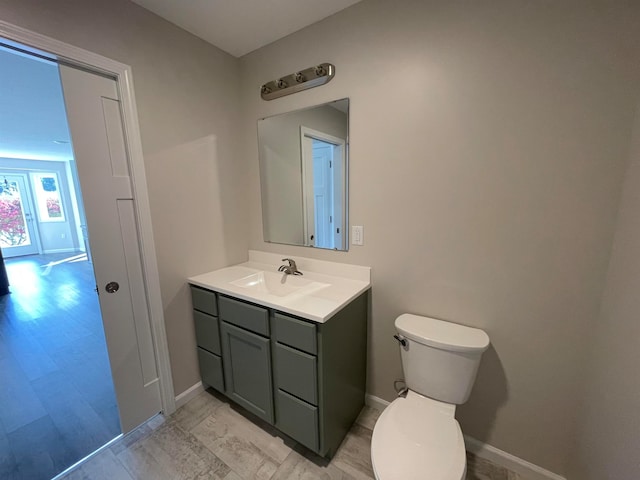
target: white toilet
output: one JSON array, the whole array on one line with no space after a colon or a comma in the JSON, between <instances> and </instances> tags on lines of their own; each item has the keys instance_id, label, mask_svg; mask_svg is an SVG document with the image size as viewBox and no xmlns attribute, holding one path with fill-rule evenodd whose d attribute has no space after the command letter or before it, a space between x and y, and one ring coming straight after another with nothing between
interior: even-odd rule
<instances>
[{"instance_id":1,"label":"white toilet","mask_svg":"<svg viewBox=\"0 0 640 480\"><path fill-rule=\"evenodd\" d=\"M401 355L406 385L408 389L407 396L395 399L381 414L374 428L372 440L371 455L376 480L464 480L466 472L466 458L464 441L460 427L454 416L456 405L464 403L468 398L476 377L481 355L489 347L489 337L484 331L435 319L404 313L396 319L395 326L399 334L395 336L401 344Z\"/></svg>"}]
</instances>

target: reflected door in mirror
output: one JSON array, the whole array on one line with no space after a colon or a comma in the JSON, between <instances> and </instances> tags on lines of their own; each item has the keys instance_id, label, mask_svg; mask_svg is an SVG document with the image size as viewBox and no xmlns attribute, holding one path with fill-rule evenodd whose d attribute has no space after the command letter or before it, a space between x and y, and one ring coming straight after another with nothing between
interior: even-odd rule
<instances>
[{"instance_id":1,"label":"reflected door in mirror","mask_svg":"<svg viewBox=\"0 0 640 480\"><path fill-rule=\"evenodd\" d=\"M344 160L346 139L335 137L303 126L301 127L303 184L304 226L306 245L322 248L345 250L344 239L345 227L343 223L342 202L345 181Z\"/></svg>"}]
</instances>

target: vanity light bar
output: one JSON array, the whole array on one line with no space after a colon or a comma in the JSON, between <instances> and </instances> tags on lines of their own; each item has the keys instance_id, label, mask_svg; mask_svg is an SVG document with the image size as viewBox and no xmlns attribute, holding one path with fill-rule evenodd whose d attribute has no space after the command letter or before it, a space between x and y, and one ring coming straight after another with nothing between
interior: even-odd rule
<instances>
[{"instance_id":1,"label":"vanity light bar","mask_svg":"<svg viewBox=\"0 0 640 480\"><path fill-rule=\"evenodd\" d=\"M261 96L263 100L270 100L291 94L328 83L335 75L335 66L329 63L323 63L316 66L308 68L292 74L287 75L276 80L271 81L261 86Z\"/></svg>"}]
</instances>

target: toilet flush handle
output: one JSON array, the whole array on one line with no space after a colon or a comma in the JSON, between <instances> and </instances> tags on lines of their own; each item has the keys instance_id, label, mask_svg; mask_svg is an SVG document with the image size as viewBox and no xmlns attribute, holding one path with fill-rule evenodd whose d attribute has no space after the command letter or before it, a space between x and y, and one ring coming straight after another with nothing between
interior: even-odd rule
<instances>
[{"instance_id":1,"label":"toilet flush handle","mask_svg":"<svg viewBox=\"0 0 640 480\"><path fill-rule=\"evenodd\" d=\"M395 334L394 337L403 347L406 347L408 342L407 341L402 335Z\"/></svg>"}]
</instances>

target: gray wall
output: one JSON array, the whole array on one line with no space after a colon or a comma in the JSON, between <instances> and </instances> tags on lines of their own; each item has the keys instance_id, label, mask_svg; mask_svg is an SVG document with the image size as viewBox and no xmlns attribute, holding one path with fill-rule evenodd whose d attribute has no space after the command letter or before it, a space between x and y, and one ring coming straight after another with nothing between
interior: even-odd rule
<instances>
[{"instance_id":1,"label":"gray wall","mask_svg":"<svg viewBox=\"0 0 640 480\"><path fill-rule=\"evenodd\" d=\"M235 160L236 136L239 109L238 60L130 2L123 0L70 0L63 2L44 2L37 0L0 0L0 16L3 20L125 63L132 66L145 160L160 278L175 389L178 394L199 381L193 327L185 278L245 259L247 254L244 205L237 186L243 177L243 165Z\"/></svg>"},{"instance_id":2,"label":"gray wall","mask_svg":"<svg viewBox=\"0 0 640 480\"><path fill-rule=\"evenodd\" d=\"M637 398L625 383L635 353L632 344L611 355L633 332L631 292L624 289L634 264L614 254L602 316L598 315L630 139L638 77L638 6L620 2L549 2L533 5L524 1L451 2L367 0L238 61L125 0L45 2L34 0L0 0L0 16L5 20L132 65L134 75L176 394L198 381L192 325L184 278L245 259L247 246L269 251L373 266L374 285L370 334L369 393L391 400L393 379L402 374L397 349L391 338L394 318L401 312L426 314L486 329L493 345L484 357L475 391L458 413L465 433L561 474L569 471L569 451L578 431L584 438L573 457L571 473L593 469L592 478L605 478L609 467L625 479L637 430ZM342 253L266 244L262 240L256 119L344 97L351 97L350 223L365 225L365 246ZM259 100L261 83L325 60L337 65L337 77L326 86L270 102ZM637 255L629 241L636 225L623 207L615 249ZM585 381L591 351L599 368L591 385ZM614 327L593 343L598 320ZM627 187L624 204L633 210L633 187ZM584 420L604 408L608 412L603 420ZM628 183L637 184L637 167L630 168ZM622 397L619 401L601 393L608 389ZM601 443L597 437L603 427L609 433ZM585 412L576 408L586 398Z\"/></svg>"},{"instance_id":3,"label":"gray wall","mask_svg":"<svg viewBox=\"0 0 640 480\"><path fill-rule=\"evenodd\" d=\"M259 154L261 163L260 167L264 236L271 242L300 245L304 243L303 220L302 162L301 157L300 127L304 126L346 140L348 132L347 114L329 106L323 106L308 110L271 117L260 122L259 130L261 150Z\"/></svg>"},{"instance_id":4,"label":"gray wall","mask_svg":"<svg viewBox=\"0 0 640 480\"><path fill-rule=\"evenodd\" d=\"M640 378L637 371L640 364L640 322L638 316L640 306L640 117L636 122L634 142L632 146L630 164L626 175L611 258L599 320L594 328L596 340L589 366L590 374L589 382L580 404L583 406L572 459L571 479L592 480L616 480L640 478Z\"/></svg>"},{"instance_id":5,"label":"gray wall","mask_svg":"<svg viewBox=\"0 0 640 480\"><path fill-rule=\"evenodd\" d=\"M248 162L251 199L251 248L372 266L373 286L368 392L385 399L393 399L392 381L402 375L397 346L392 338L394 318L403 311L428 315L486 329L493 347L485 354L472 398L457 413L465 433L562 475L567 472L585 374L585 364L604 282L630 137L639 75L638 4L615 2L549 2L532 4L524 1L452 2L366 0L334 16L242 58L243 142L242 158ZM262 240L255 119L344 97L350 97L350 224L365 226L365 245L342 253L266 244ZM258 88L264 82L323 61L336 64L336 78L325 86L270 102L261 101Z\"/></svg>"}]
</instances>

